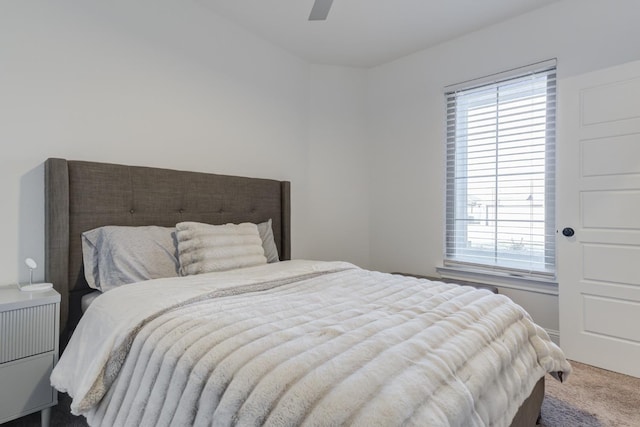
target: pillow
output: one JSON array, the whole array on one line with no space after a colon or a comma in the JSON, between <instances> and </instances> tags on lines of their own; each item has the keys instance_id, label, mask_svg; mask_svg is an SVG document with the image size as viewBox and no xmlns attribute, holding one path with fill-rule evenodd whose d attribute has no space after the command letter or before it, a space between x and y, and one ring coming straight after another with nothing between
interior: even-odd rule
<instances>
[{"instance_id":1,"label":"pillow","mask_svg":"<svg viewBox=\"0 0 640 427\"><path fill-rule=\"evenodd\" d=\"M267 263L257 225L251 223L216 225L193 222L182 222L176 224L180 270L180 274L184 276L253 266Z\"/></svg>"},{"instance_id":2,"label":"pillow","mask_svg":"<svg viewBox=\"0 0 640 427\"><path fill-rule=\"evenodd\" d=\"M177 246L174 228L151 226L130 227L126 226L106 226L87 231L82 234L82 249L85 273L85 277L90 287L104 292L121 285L151 279L178 276Z\"/></svg>"},{"instance_id":3,"label":"pillow","mask_svg":"<svg viewBox=\"0 0 640 427\"><path fill-rule=\"evenodd\" d=\"M272 221L270 218L268 221L258 224L258 229L260 236L262 240L262 245L264 250L264 254L267 259L268 263L279 262L279 257L276 244L275 244L273 232L272 227Z\"/></svg>"}]
</instances>

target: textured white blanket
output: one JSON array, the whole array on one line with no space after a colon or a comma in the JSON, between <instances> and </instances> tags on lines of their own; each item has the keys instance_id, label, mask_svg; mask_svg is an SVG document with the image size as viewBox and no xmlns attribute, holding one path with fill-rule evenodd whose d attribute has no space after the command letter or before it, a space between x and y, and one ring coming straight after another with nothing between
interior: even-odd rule
<instances>
[{"instance_id":1,"label":"textured white blanket","mask_svg":"<svg viewBox=\"0 0 640 427\"><path fill-rule=\"evenodd\" d=\"M345 263L320 263L295 261L186 278L144 282L105 293L91 305L52 375L53 386L73 396L72 411L85 414L92 426L234 425L247 426L345 425L366 426L506 426L544 372L571 371L560 350L523 310L505 297L482 290L362 270Z\"/></svg>"}]
</instances>

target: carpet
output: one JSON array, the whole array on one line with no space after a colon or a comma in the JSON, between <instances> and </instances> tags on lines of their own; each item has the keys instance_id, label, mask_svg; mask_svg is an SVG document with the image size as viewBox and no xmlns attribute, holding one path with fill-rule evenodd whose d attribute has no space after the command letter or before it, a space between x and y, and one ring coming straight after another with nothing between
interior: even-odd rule
<instances>
[{"instance_id":1,"label":"carpet","mask_svg":"<svg viewBox=\"0 0 640 427\"><path fill-rule=\"evenodd\" d=\"M548 375L545 383L546 391L542 409L541 427L640 427L640 379L597 368L576 362L572 362L573 372L565 383L560 383Z\"/></svg>"},{"instance_id":2,"label":"carpet","mask_svg":"<svg viewBox=\"0 0 640 427\"><path fill-rule=\"evenodd\" d=\"M561 384L550 376L546 377L546 393L542 408L542 417L539 427L640 427L640 378L635 378L597 368L576 362L571 362L574 370L567 382ZM51 427L87 427L84 417L75 417L69 413L70 398L65 394L59 394L59 405L52 409ZM36 413L2 425L2 427L40 427L40 414Z\"/></svg>"}]
</instances>

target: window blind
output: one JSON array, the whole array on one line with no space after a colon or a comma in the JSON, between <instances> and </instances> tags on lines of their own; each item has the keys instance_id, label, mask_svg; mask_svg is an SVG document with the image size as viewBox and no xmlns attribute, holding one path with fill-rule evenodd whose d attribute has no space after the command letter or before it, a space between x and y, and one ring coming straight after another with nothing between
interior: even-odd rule
<instances>
[{"instance_id":1,"label":"window blind","mask_svg":"<svg viewBox=\"0 0 640 427\"><path fill-rule=\"evenodd\" d=\"M555 157L556 69L554 60L552 65L548 64L522 72L515 71L492 81L479 84L471 82L464 87L446 91L447 124L446 205L446 236L445 265L470 267L510 274L547 277L555 275Z\"/></svg>"}]
</instances>

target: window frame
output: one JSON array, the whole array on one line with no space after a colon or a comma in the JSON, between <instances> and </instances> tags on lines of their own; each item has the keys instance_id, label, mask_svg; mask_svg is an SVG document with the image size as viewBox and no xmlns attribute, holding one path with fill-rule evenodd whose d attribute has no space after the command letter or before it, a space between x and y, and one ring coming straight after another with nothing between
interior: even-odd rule
<instances>
[{"instance_id":1,"label":"window frame","mask_svg":"<svg viewBox=\"0 0 640 427\"><path fill-rule=\"evenodd\" d=\"M502 285L505 280L517 279L516 287L525 287L543 285L556 285L556 255L555 222L556 218L555 197L555 174L556 116L557 86L556 81L557 61L553 59L542 62L450 86L445 87L445 111L446 171L445 218L443 266L436 269L444 277L468 280L480 279L485 282L490 282L494 278L494 284ZM449 231L457 229L453 223L459 217L454 210L465 210L463 217L467 216L466 203L461 206L455 201L459 196L456 189L456 154L459 154L459 142L456 138L456 131L450 131L450 97L457 92L493 86L530 75L540 73L547 73L546 112L545 117L552 117L551 126L545 126L544 145L545 149L544 190L545 197L544 216L544 270L537 270L506 267L493 264L482 264L467 260L453 259L452 252L456 250L456 240L460 237ZM457 105L453 113L456 125L460 119ZM452 136L457 153L450 148ZM496 173L495 180L500 174ZM496 245L496 255L498 250Z\"/></svg>"}]
</instances>

